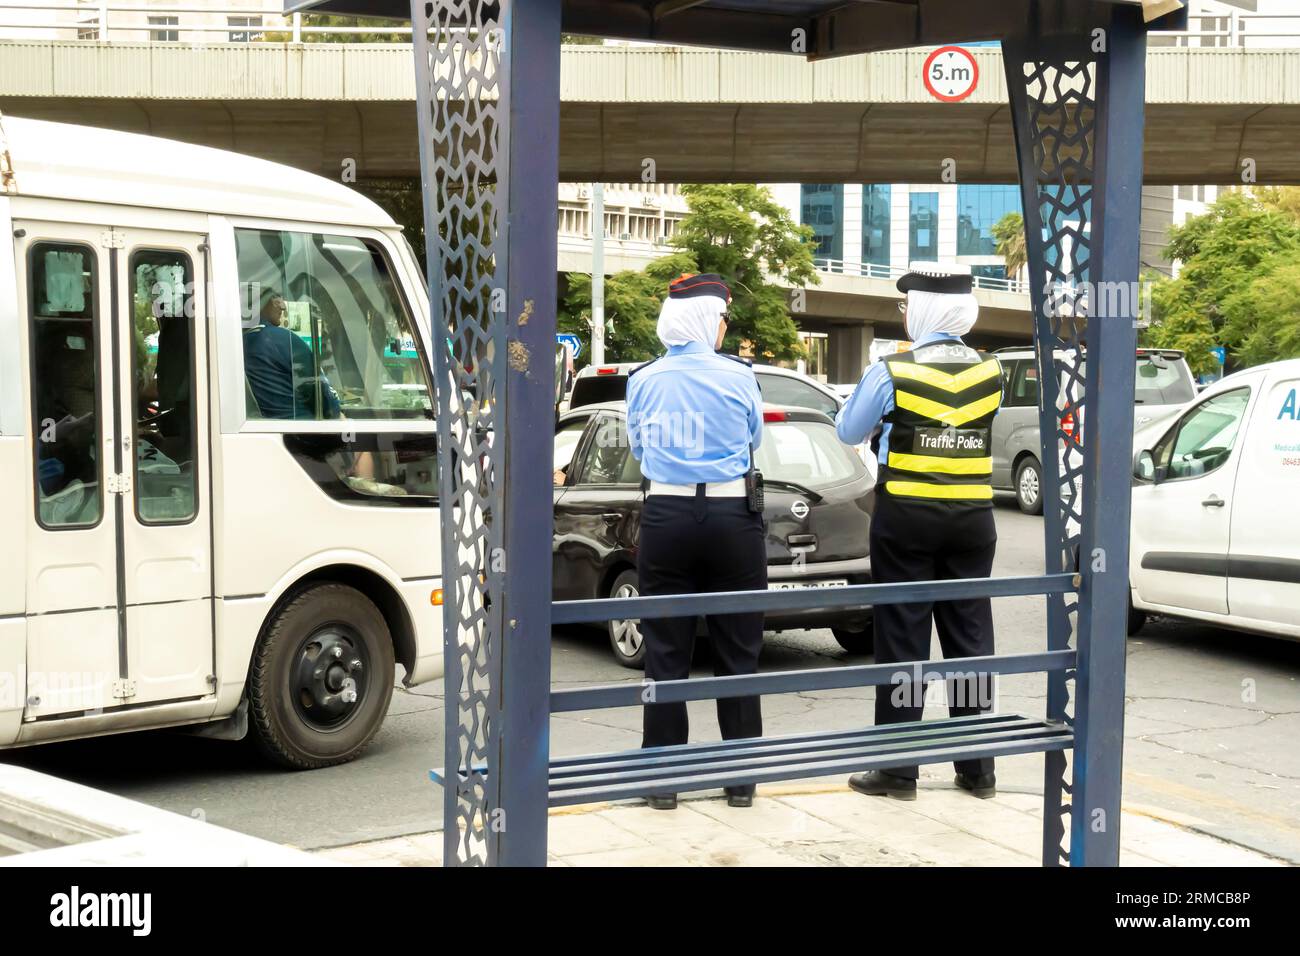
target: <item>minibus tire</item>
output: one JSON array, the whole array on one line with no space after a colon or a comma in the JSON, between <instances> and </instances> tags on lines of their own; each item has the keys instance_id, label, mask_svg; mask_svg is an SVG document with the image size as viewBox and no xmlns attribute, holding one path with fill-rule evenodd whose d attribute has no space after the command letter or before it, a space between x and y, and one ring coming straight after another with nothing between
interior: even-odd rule
<instances>
[{"instance_id":1,"label":"minibus tire","mask_svg":"<svg viewBox=\"0 0 1300 956\"><path fill-rule=\"evenodd\" d=\"M355 760L375 735L386 716L392 692L395 668L393 644L385 619L373 602L353 587L334 583L318 583L307 586L281 605L263 632L253 656L248 685L251 736L269 760L292 769L315 769ZM349 706L344 695L333 693L335 673L316 679L335 660L345 679L353 678L357 693L355 702ZM320 726L306 716L314 706L321 717ZM332 717L324 708L336 708L339 714ZM326 726L327 719L335 719L337 726ZM336 655L323 651L322 647L341 652ZM323 655L327 664L316 666Z\"/></svg>"}]
</instances>

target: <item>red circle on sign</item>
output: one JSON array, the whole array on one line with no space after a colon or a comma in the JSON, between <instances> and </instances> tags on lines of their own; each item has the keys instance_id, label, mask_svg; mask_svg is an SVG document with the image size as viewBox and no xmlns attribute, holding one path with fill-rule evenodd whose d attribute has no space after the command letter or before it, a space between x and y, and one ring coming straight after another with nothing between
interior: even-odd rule
<instances>
[{"instance_id":1,"label":"red circle on sign","mask_svg":"<svg viewBox=\"0 0 1300 956\"><path fill-rule=\"evenodd\" d=\"M978 64L972 54L964 48L957 46L945 46L937 49L929 55L923 67L923 82L928 92L935 98L944 102L959 102L970 96L977 87L979 79L979 71ZM969 65L971 72L970 84L964 91L953 94L941 92L935 87L931 74L931 68L937 58L944 53L955 53Z\"/></svg>"}]
</instances>

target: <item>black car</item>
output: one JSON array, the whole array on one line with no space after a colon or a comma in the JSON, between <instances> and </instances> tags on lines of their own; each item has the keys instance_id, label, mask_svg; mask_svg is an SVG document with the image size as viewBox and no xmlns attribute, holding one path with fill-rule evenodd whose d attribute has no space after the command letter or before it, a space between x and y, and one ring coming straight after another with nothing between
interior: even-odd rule
<instances>
[{"instance_id":1,"label":"black car","mask_svg":"<svg viewBox=\"0 0 1300 956\"><path fill-rule=\"evenodd\" d=\"M797 588L869 583L869 524L874 498L872 478L856 451L838 441L831 418L811 409L768 406L764 413L764 437L755 457L765 480L765 519L770 588ZM624 402L585 405L560 416L555 437L553 594L556 601L639 595L636 560L643 495L640 465L627 446ZM766 630L830 627L841 646L853 654L868 654L873 648L872 616L869 607L776 613L765 619ZM643 667L644 648L638 620L616 620L608 623L611 646L619 662L629 667Z\"/></svg>"}]
</instances>

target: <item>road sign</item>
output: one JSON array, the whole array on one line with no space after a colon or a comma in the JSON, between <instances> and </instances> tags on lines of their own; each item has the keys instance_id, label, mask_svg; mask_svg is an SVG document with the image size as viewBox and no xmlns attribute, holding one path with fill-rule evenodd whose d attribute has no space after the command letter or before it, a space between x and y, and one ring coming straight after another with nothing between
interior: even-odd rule
<instances>
[{"instance_id":1,"label":"road sign","mask_svg":"<svg viewBox=\"0 0 1300 956\"><path fill-rule=\"evenodd\" d=\"M1212 353L1214 354L1219 365L1221 366L1226 364L1226 348L1222 346L1216 346L1211 349Z\"/></svg>"},{"instance_id":2,"label":"road sign","mask_svg":"<svg viewBox=\"0 0 1300 956\"><path fill-rule=\"evenodd\" d=\"M581 340L578 335L570 333L556 333L556 339L557 343L568 347L572 355L575 360L581 355Z\"/></svg>"},{"instance_id":3,"label":"road sign","mask_svg":"<svg viewBox=\"0 0 1300 956\"><path fill-rule=\"evenodd\" d=\"M924 85L933 97L944 102L958 102L970 96L977 87L979 76L978 65L973 55L961 46L945 46L937 49L926 59L923 70Z\"/></svg>"}]
</instances>

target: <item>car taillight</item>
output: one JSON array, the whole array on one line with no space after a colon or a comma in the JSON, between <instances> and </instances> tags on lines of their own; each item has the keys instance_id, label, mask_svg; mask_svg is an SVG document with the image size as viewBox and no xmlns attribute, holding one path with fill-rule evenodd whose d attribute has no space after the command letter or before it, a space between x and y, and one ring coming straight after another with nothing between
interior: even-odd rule
<instances>
[{"instance_id":1,"label":"car taillight","mask_svg":"<svg viewBox=\"0 0 1300 956\"><path fill-rule=\"evenodd\" d=\"M787 419L786 413L781 410L764 410L763 417L764 422L785 422Z\"/></svg>"},{"instance_id":2,"label":"car taillight","mask_svg":"<svg viewBox=\"0 0 1300 956\"><path fill-rule=\"evenodd\" d=\"M599 367L596 372L597 375L608 375L617 374L619 368L615 367Z\"/></svg>"},{"instance_id":3,"label":"car taillight","mask_svg":"<svg viewBox=\"0 0 1300 956\"><path fill-rule=\"evenodd\" d=\"M1076 427L1075 419L1072 411L1067 410L1061 418L1061 430L1067 437L1074 438Z\"/></svg>"}]
</instances>

